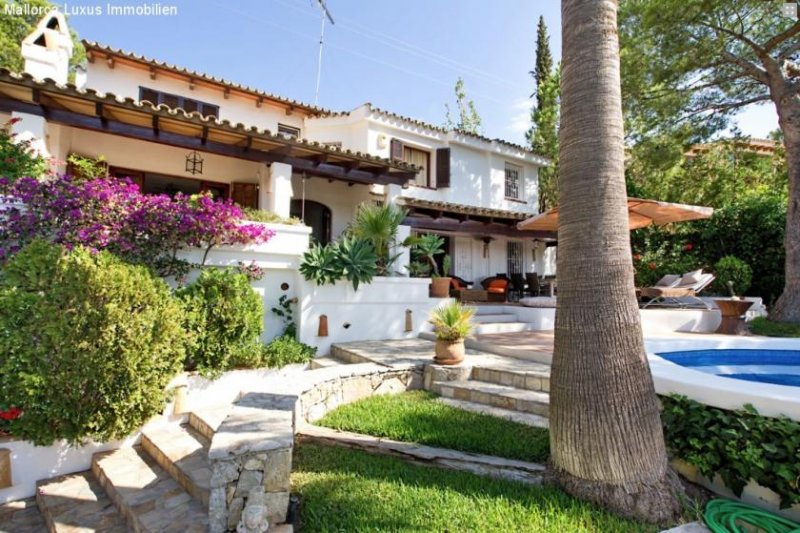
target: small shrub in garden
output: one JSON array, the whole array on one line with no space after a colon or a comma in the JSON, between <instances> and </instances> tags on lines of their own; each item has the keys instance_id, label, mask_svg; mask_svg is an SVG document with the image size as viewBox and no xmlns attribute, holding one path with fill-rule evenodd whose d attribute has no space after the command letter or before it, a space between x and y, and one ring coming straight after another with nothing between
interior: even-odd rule
<instances>
[{"instance_id":1,"label":"small shrub in garden","mask_svg":"<svg viewBox=\"0 0 800 533\"><path fill-rule=\"evenodd\" d=\"M11 130L13 125L21 120L20 118L13 118L0 127L0 176L12 181L25 176L39 177L46 172L48 161L33 148L32 140L23 140L15 139Z\"/></svg>"},{"instance_id":2,"label":"small shrub in garden","mask_svg":"<svg viewBox=\"0 0 800 533\"><path fill-rule=\"evenodd\" d=\"M315 357L317 349L300 342L292 336L284 335L274 339L263 347L264 366L272 368L279 368L291 364L306 363L310 361Z\"/></svg>"},{"instance_id":3,"label":"small shrub in garden","mask_svg":"<svg viewBox=\"0 0 800 533\"><path fill-rule=\"evenodd\" d=\"M729 294L730 290L729 286L729 282L733 282L733 290L736 296L742 296L750 287L752 279L752 270L748 264L734 256L725 256L718 261L714 266L716 277L714 289L718 294Z\"/></svg>"},{"instance_id":4,"label":"small shrub in garden","mask_svg":"<svg viewBox=\"0 0 800 533\"><path fill-rule=\"evenodd\" d=\"M333 284L338 280L345 279L351 282L356 291L361 283L370 283L378 270L377 264L378 258L372 245L369 241L352 237L344 237L338 241L323 246L318 244L311 247L304 255L299 270L306 280L313 281L318 285Z\"/></svg>"},{"instance_id":5,"label":"small shrub in garden","mask_svg":"<svg viewBox=\"0 0 800 533\"><path fill-rule=\"evenodd\" d=\"M257 349L260 336L263 330L263 305L260 297L252 288L247 277L233 270L211 268L203 270L196 281L177 291L177 295L184 303L186 328L191 336L186 361L186 368L199 370L202 374L213 375L233 367L236 358L245 352Z\"/></svg>"},{"instance_id":6,"label":"small shrub in garden","mask_svg":"<svg viewBox=\"0 0 800 533\"><path fill-rule=\"evenodd\" d=\"M0 392L6 427L12 434L40 445L48 445L60 438L75 443L88 439L100 441L122 438L162 411L165 404L165 386L180 370L184 355L184 334L181 328L181 306L171 295L168 286L144 267L129 265L107 252L92 252L79 246L70 252L59 246L35 240L7 262L0 278Z\"/></svg>"}]
</instances>

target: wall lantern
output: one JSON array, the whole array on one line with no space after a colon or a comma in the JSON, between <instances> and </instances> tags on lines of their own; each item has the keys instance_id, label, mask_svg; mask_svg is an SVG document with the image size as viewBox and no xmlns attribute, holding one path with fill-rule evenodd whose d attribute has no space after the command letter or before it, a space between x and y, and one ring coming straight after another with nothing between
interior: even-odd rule
<instances>
[{"instance_id":1,"label":"wall lantern","mask_svg":"<svg viewBox=\"0 0 800 533\"><path fill-rule=\"evenodd\" d=\"M186 163L185 170L193 175L203 173L203 159L197 151L194 151L186 155Z\"/></svg>"}]
</instances>

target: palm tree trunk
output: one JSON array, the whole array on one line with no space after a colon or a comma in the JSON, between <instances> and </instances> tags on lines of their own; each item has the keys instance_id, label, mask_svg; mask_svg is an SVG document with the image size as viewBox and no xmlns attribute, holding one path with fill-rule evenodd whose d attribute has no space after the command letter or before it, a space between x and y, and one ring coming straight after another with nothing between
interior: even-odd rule
<instances>
[{"instance_id":1,"label":"palm tree trunk","mask_svg":"<svg viewBox=\"0 0 800 533\"><path fill-rule=\"evenodd\" d=\"M639 311L635 296L627 214L616 0L562 0L562 100L559 167L560 179L559 247L558 260L559 289L555 331L555 349L552 369L550 414L551 468L555 480L569 493L605 506L622 515L660 523L676 517L680 510L678 494L683 488L668 464L655 390L644 349Z\"/></svg>"},{"instance_id":2,"label":"palm tree trunk","mask_svg":"<svg viewBox=\"0 0 800 533\"><path fill-rule=\"evenodd\" d=\"M788 173L789 192L785 238L785 286L782 294L777 301L771 314L771 318L778 321L800 323L800 95L796 94L776 95L776 106L779 116L779 123L784 135Z\"/></svg>"}]
</instances>

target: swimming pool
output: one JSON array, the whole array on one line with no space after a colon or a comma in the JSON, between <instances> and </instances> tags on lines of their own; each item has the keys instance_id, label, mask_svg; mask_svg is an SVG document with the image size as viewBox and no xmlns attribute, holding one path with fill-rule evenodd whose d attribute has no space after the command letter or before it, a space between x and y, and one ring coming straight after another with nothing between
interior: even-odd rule
<instances>
[{"instance_id":1,"label":"swimming pool","mask_svg":"<svg viewBox=\"0 0 800 533\"><path fill-rule=\"evenodd\" d=\"M664 352L656 353L662 358L673 363L698 371L719 376L754 382L800 387L800 350L754 349L705 349L699 350Z\"/></svg>"}]
</instances>

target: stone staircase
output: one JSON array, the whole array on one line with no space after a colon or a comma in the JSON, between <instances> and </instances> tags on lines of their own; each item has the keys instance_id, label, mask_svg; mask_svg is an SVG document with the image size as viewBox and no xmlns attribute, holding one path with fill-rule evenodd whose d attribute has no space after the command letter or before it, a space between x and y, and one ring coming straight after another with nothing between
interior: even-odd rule
<instances>
[{"instance_id":1,"label":"stone staircase","mask_svg":"<svg viewBox=\"0 0 800 533\"><path fill-rule=\"evenodd\" d=\"M516 314L507 311L502 307L496 308L493 306L477 306L476 314L473 319L474 327L473 333L477 335L503 333L512 333L531 330L532 326L528 323L520 321Z\"/></svg>"},{"instance_id":2,"label":"stone staircase","mask_svg":"<svg viewBox=\"0 0 800 533\"><path fill-rule=\"evenodd\" d=\"M481 404L507 411L535 415L534 425L545 425L549 412L549 366L527 364L519 369L512 369L507 366L473 366L467 379L445 380L432 381L430 389L445 398L476 404Z\"/></svg>"},{"instance_id":3,"label":"stone staircase","mask_svg":"<svg viewBox=\"0 0 800 533\"><path fill-rule=\"evenodd\" d=\"M159 426L143 430L141 445L93 454L91 470L39 481L36 502L48 531L61 533L90 532L205 532L209 526L208 507L211 467L207 452L215 431L224 418L227 408L193 413L188 417L188 423Z\"/></svg>"}]
</instances>

